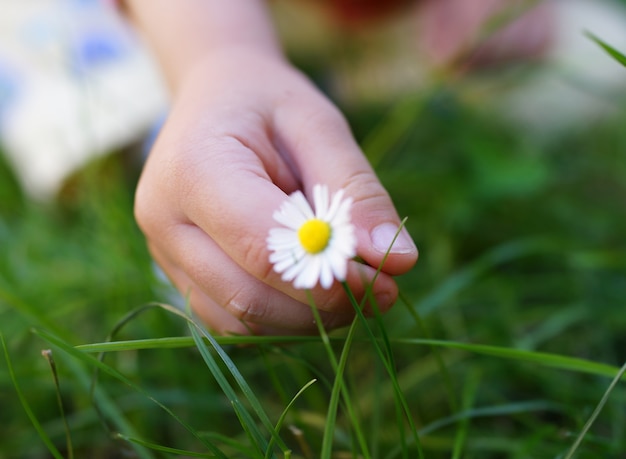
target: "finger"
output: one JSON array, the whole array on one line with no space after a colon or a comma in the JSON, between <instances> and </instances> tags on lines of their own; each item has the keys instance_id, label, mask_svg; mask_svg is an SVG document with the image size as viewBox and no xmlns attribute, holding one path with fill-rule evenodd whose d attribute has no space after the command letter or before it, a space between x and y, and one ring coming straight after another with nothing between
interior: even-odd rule
<instances>
[{"instance_id":1,"label":"finger","mask_svg":"<svg viewBox=\"0 0 626 459\"><path fill-rule=\"evenodd\" d=\"M266 289L264 285L258 286L251 297L241 294L233 296L234 303L224 305L220 298L232 296L232 291L222 290L223 281L230 282L233 278L227 270L220 269L210 275L216 281L208 292L188 275L186 270L175 264L158 249L151 247L154 258L180 292L189 297L190 305L197 316L213 330L220 334L247 334L288 335L292 334L315 333L317 328L310 306L290 300L289 309L273 308L278 303L258 304L259 290ZM321 311L319 313L325 327L331 329L347 325L353 319L354 314L340 314ZM245 273L236 276L253 287L256 280ZM282 294L276 292L269 295L270 300L278 298L279 302L285 303L285 299L279 298ZM200 282L206 282L203 277Z\"/></svg>"},{"instance_id":2,"label":"finger","mask_svg":"<svg viewBox=\"0 0 626 459\"><path fill-rule=\"evenodd\" d=\"M151 234L163 244L172 247L172 251L181 254L177 258L179 265L197 270L211 262L210 258L198 259L196 255L203 250L210 240L215 241L227 256L259 280L281 290L302 303L306 302L306 294L281 281L280 276L273 271L269 261L269 252L266 246L266 239L270 229L278 225L271 217L287 197L283 191L273 184L257 154L237 139L230 137L207 141L202 147L202 161L188 161L184 155L177 156L175 160L169 162L169 174L186 178L183 185L177 185L164 177L160 182L174 186L173 190L142 193L143 208L156 209L137 216L147 234ZM328 290L314 289L313 296L320 309L339 312L349 310L350 304L342 287L337 284ZM179 231L172 233L170 217L158 211L164 207L180 210L177 216L172 217L178 224L193 223L210 236L205 240L201 238L190 245ZM395 299L398 290L390 276L380 275L371 289L382 311L388 309ZM369 282L374 278L374 270L350 263L347 279L356 297L362 298ZM200 285L208 286L209 279ZM175 196L185 196L182 201ZM166 205L166 200L175 199Z\"/></svg>"},{"instance_id":3,"label":"finger","mask_svg":"<svg viewBox=\"0 0 626 459\"><path fill-rule=\"evenodd\" d=\"M153 246L163 248L175 265L179 266L206 292L218 292L223 296L217 299L221 306L240 310L252 315L268 317L257 321L277 325L299 321L289 315L293 313L293 302L269 293L267 289L280 291L301 304L308 304L307 294L282 281L272 269L265 240L270 228L276 226L270 216L286 195L266 179L261 180L257 173L244 174L248 166L237 167L226 173L216 173L225 170L208 161L209 171L192 168L187 177L191 182L203 180L210 186L197 186L187 193L180 214L170 216L168 209L178 209L177 203L169 203L181 191L171 191L166 187L154 189L152 193L144 192L141 206L137 206L137 219ZM330 290L314 289L312 294L318 309L345 314L352 314L352 307L341 285L334 285ZM361 299L375 274L373 269L351 262L348 268L347 279L356 298ZM390 276L380 275L372 287L372 294L381 310L388 310L397 297L397 288ZM233 301L232 291L239 291L242 298L252 297L255 302ZM229 155L226 151L230 165L238 154ZM217 234L221 239L218 246L211 234ZM190 219L198 221L202 229L191 223ZM244 278L239 274L246 271L252 275ZM267 204L273 200L277 201L275 205ZM213 192L214 186L220 193Z\"/></svg>"},{"instance_id":4,"label":"finger","mask_svg":"<svg viewBox=\"0 0 626 459\"><path fill-rule=\"evenodd\" d=\"M310 196L312 187L318 183L327 184L331 190L345 189L347 195L353 199L352 218L355 225L358 241L358 254L371 266L378 267L386 257L382 270L390 274L400 274L406 272L415 264L418 254L416 246L405 229L400 230L400 219L390 198L356 143L344 118L334 106L320 95L309 91L308 95L288 99L277 111L274 120L276 131L280 133L281 141L300 172L304 186Z\"/></svg>"}]
</instances>

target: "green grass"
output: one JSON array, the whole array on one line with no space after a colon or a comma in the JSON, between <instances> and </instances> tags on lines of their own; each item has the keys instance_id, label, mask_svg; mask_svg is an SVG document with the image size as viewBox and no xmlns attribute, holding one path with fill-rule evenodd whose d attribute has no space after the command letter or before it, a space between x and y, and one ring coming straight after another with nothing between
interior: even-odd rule
<instances>
[{"instance_id":1,"label":"green grass","mask_svg":"<svg viewBox=\"0 0 626 459\"><path fill-rule=\"evenodd\" d=\"M0 458L224 457L231 458L419 458L618 458L626 454L626 388L620 379L626 359L626 147L625 116L581 128L541 141L500 122L493 114L464 101L463 93L443 89L411 97L401 108L366 106L346 110L356 133L394 199L421 251L417 268L399 279L403 298L388 315L367 321L359 316L351 327L321 337L212 337L182 313L156 303L167 303L168 293L156 276L131 212L134 177L117 156L84 170L61 200L46 206L25 199L6 165L0 168L0 326L5 350L0 362ZM40 354L50 348L55 366Z\"/></svg>"}]
</instances>

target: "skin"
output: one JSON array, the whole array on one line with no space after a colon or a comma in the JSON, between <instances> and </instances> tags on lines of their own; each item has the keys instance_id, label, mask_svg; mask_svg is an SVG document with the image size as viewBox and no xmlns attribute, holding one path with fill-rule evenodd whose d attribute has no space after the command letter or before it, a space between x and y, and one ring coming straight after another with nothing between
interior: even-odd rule
<instances>
[{"instance_id":1,"label":"skin","mask_svg":"<svg viewBox=\"0 0 626 459\"><path fill-rule=\"evenodd\" d=\"M393 277L411 270L419 254L408 233L403 229L393 247L389 247L401 222L393 204L357 145L342 114L313 84L287 61L275 35L263 0L126 0L125 11L151 45L171 90L172 109L146 164L136 194L135 216L147 239L150 252L179 290L189 297L194 312L217 333L295 334L317 332L306 294L281 280L269 264L266 238L270 228L277 226L271 216L291 192L300 189L310 198L314 184L327 184L332 192L342 188L354 201L352 216L358 240L357 253L365 263L349 262L347 283L359 300L390 249L390 253L371 289L377 305L383 313L391 307L398 294ZM474 43L483 22L502 9L503 0L424 0L416 6L421 23L417 39L434 65L444 66L467 54L467 43ZM548 39L537 35L546 12L531 12L525 27L518 20L478 48L474 59L526 57L539 53ZM328 329L349 324L355 313L341 285L335 284L329 291L317 287L310 292ZM529 25L537 30L527 34Z\"/></svg>"},{"instance_id":2,"label":"skin","mask_svg":"<svg viewBox=\"0 0 626 459\"><path fill-rule=\"evenodd\" d=\"M447 67L456 66L456 71L503 64L507 62L537 59L546 53L553 39L552 32L555 28L552 7L549 3L537 0L423 0L417 6L418 33L417 37L418 45L429 64L438 67Z\"/></svg>"},{"instance_id":3,"label":"skin","mask_svg":"<svg viewBox=\"0 0 626 459\"><path fill-rule=\"evenodd\" d=\"M188 294L195 313L218 333L292 334L316 331L306 293L282 281L270 266L265 240L270 228L277 226L271 215L291 192L301 188L310 199L313 185L324 182L333 191L343 187L354 202L352 214L358 241L358 254L366 263L349 262L347 282L357 298L362 297L401 222L392 202L357 145L343 116L307 78L287 62L276 39L263 0L228 2L221 0L128 0L125 6L129 15L150 42L172 91L172 109L146 164L136 194L135 216L147 239L151 253L182 294ZM406 272L416 263L418 252L409 235L403 229L371 289L381 311L389 309L397 297L397 287L392 276ZM315 288L311 293L327 327L332 328L347 324L353 318L353 309L340 283L327 290Z\"/></svg>"}]
</instances>

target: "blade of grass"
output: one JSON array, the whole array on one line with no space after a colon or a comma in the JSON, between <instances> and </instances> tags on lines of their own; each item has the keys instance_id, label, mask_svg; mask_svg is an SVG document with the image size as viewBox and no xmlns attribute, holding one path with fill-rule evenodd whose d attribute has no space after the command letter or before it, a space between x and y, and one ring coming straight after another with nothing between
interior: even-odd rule
<instances>
[{"instance_id":1,"label":"blade of grass","mask_svg":"<svg viewBox=\"0 0 626 459\"><path fill-rule=\"evenodd\" d=\"M331 345L330 344L330 340L325 328L317 307L314 300L310 290L306 290L307 298L310 307L312 311L319 335L322 341L323 346L327 354L328 359L331 364L332 368L336 371L338 363L335 355Z\"/></svg>"},{"instance_id":2,"label":"blade of grass","mask_svg":"<svg viewBox=\"0 0 626 459\"><path fill-rule=\"evenodd\" d=\"M233 377L262 423L271 435L275 437L277 445L285 452L288 448L282 439L277 435L269 418L263 409L260 403L234 363L212 335L203 326L199 324L191 317L181 310L170 305L159 303L151 303L138 309L135 314L130 313L125 317L134 317L139 313L152 309L159 308L164 310L185 320L190 329L198 332L198 336L193 335L193 340L204 358L208 356L212 361L213 359L204 342L206 340L210 344ZM238 402L238 398L233 391L229 391L229 400ZM225 378L219 378L224 384L223 389L230 386ZM252 423L250 424L246 423L245 428L256 428L256 424ZM218 373L213 375L223 374L217 366ZM259 432L254 438L262 438ZM242 403L237 404L244 410ZM251 417L246 416L246 420L250 421ZM204 353L203 349L208 352Z\"/></svg>"},{"instance_id":3,"label":"blade of grass","mask_svg":"<svg viewBox=\"0 0 626 459\"><path fill-rule=\"evenodd\" d=\"M212 454L203 453L199 453L187 450L183 450L175 448L168 447L161 445L156 444L140 439L132 437L119 433L115 434L118 438L128 442L137 444L152 450L164 453L187 457L191 457L212 458L219 457Z\"/></svg>"},{"instance_id":4,"label":"blade of grass","mask_svg":"<svg viewBox=\"0 0 626 459\"><path fill-rule=\"evenodd\" d=\"M626 67L626 56L622 53L599 38L595 35L588 31L585 31L585 35L597 44L606 52L618 62Z\"/></svg>"},{"instance_id":5,"label":"blade of grass","mask_svg":"<svg viewBox=\"0 0 626 459\"><path fill-rule=\"evenodd\" d=\"M455 295L465 288L471 285L480 277L496 266L509 261L523 257L544 253L553 248L555 243L544 239L525 239L511 242L498 246L480 257L464 268L454 273L427 296L411 306L418 311L422 316L427 315L443 305ZM401 322L393 329L396 336L408 330L411 322Z\"/></svg>"},{"instance_id":6,"label":"blade of grass","mask_svg":"<svg viewBox=\"0 0 626 459\"><path fill-rule=\"evenodd\" d=\"M381 334L384 348L384 354L377 348L380 359L388 374L392 382L394 400L394 404L396 411L396 420L398 427L400 444L405 458L408 459L408 450L405 432L403 415L407 417L409 423L413 428L413 423L412 418L408 409L404 409L406 405L403 401L404 396L402 392L398 390L400 386L397 380L396 365L390 343L382 320L382 316L374 298L370 291L365 297L368 298L374 312L374 317L379 330ZM378 347L377 340L369 328L369 323L364 323L374 347ZM416 443L421 453L421 448L416 427L414 433ZM383 259L381 266L385 263ZM392 246L395 239L391 243ZM403 220L402 225L405 225Z\"/></svg>"},{"instance_id":7,"label":"blade of grass","mask_svg":"<svg viewBox=\"0 0 626 459\"><path fill-rule=\"evenodd\" d=\"M69 331L62 330L55 321L51 320L47 316L40 313L33 306L14 295L11 291L4 288L0 288L0 300L10 306L12 311L16 311L26 318L28 322L53 331L58 334L63 334L67 336L71 336Z\"/></svg>"},{"instance_id":8,"label":"blade of grass","mask_svg":"<svg viewBox=\"0 0 626 459\"><path fill-rule=\"evenodd\" d=\"M620 371L619 368L607 364L595 362L574 357L560 355L534 351L487 345L428 339L410 338L402 338L394 341L396 342L406 344L435 346L449 348L459 349L473 353L486 355L513 360L539 364L549 367L604 376L613 377Z\"/></svg>"},{"instance_id":9,"label":"blade of grass","mask_svg":"<svg viewBox=\"0 0 626 459\"><path fill-rule=\"evenodd\" d=\"M353 321L349 329L339 361L335 371L335 380L331 393L322 443L321 458L328 459L332 458L332 440L334 437L336 418L340 393L341 394L345 404L361 449L363 456L367 458L371 457L365 439L363 435L356 415L353 408L345 381L343 377L351 344L353 339L356 328L356 321Z\"/></svg>"},{"instance_id":10,"label":"blade of grass","mask_svg":"<svg viewBox=\"0 0 626 459\"><path fill-rule=\"evenodd\" d=\"M202 336L207 340L225 365L243 393L263 425L276 440L277 444L283 452L289 449L274 429L268 416L257 398L243 376L238 369L232 360L209 332L202 326L197 323L191 318L175 308L167 305L161 305L161 306L187 320L189 327L196 330L199 334L198 338ZM200 347L205 347L203 339L195 339L197 346L200 342Z\"/></svg>"},{"instance_id":11,"label":"blade of grass","mask_svg":"<svg viewBox=\"0 0 626 459\"><path fill-rule=\"evenodd\" d=\"M262 452L267 449L267 442L258 428L251 416L241 403L235 391L230 384L206 345L203 342L197 329L192 324L188 324L199 351L206 364L214 378L232 405L237 415L244 430L250 439L260 457L262 456Z\"/></svg>"},{"instance_id":12,"label":"blade of grass","mask_svg":"<svg viewBox=\"0 0 626 459\"><path fill-rule=\"evenodd\" d=\"M66 448L68 452L68 459L73 459L74 457L71 434L65 413L64 406L60 389L60 385L55 362L51 350L42 350L42 355L46 360L51 368L57 396L57 402L61 416L65 432L66 440Z\"/></svg>"},{"instance_id":13,"label":"blade of grass","mask_svg":"<svg viewBox=\"0 0 626 459\"><path fill-rule=\"evenodd\" d=\"M589 307L584 304L575 304L570 306L561 306L559 310L545 318L531 330L528 331L523 337L516 341L516 348L531 350L535 349L542 343L555 336L559 336L567 328L589 319L591 312Z\"/></svg>"},{"instance_id":14,"label":"blade of grass","mask_svg":"<svg viewBox=\"0 0 626 459\"><path fill-rule=\"evenodd\" d=\"M562 407L553 403L541 401L526 401L528 402L514 403L490 407L475 408L470 410L457 413L453 415L438 420L421 428L419 432L421 436L429 435L440 429L457 423L467 418L472 419L486 417L496 417L531 412L551 410L557 412L562 411ZM385 459L394 459L401 454L401 450L399 446L390 451Z\"/></svg>"},{"instance_id":15,"label":"blade of grass","mask_svg":"<svg viewBox=\"0 0 626 459\"><path fill-rule=\"evenodd\" d=\"M230 402L234 411L245 433L254 449L254 457L261 459L263 456L263 449L267 443L261 434L257 434L258 430L247 410L242 406L240 400ZM271 451L271 457L276 457Z\"/></svg>"},{"instance_id":16,"label":"blade of grass","mask_svg":"<svg viewBox=\"0 0 626 459\"><path fill-rule=\"evenodd\" d=\"M279 417L275 427L276 432L280 432L285 419L289 410L294 403L305 390L317 381L313 379L300 389L291 400L287 405ZM269 443L265 457L265 459L269 459L272 445L274 439L272 438Z\"/></svg>"},{"instance_id":17,"label":"blade of grass","mask_svg":"<svg viewBox=\"0 0 626 459\"><path fill-rule=\"evenodd\" d=\"M473 371L467 381L463 395L462 407L464 411L469 411L474 402L478 388L480 378L477 371ZM466 441L469 428L469 423L470 417L464 417L459 423L459 427L456 433L455 438L452 459L461 459L463 456L463 447Z\"/></svg>"},{"instance_id":18,"label":"blade of grass","mask_svg":"<svg viewBox=\"0 0 626 459\"><path fill-rule=\"evenodd\" d=\"M195 343L192 337L186 336L178 337L154 338L131 340L125 340L106 342L83 344L74 347L78 350L89 353L114 352L137 350L156 349L165 349L188 348L195 347ZM308 343L318 342L320 338L316 336L218 336L213 338L220 346L237 345L278 344L285 344ZM329 337L330 341L338 341L343 339L338 337ZM209 342L205 338L204 341Z\"/></svg>"},{"instance_id":19,"label":"blade of grass","mask_svg":"<svg viewBox=\"0 0 626 459\"><path fill-rule=\"evenodd\" d=\"M592 425L595 421L608 400L609 397L626 372L626 362L620 369L610 384L596 407L590 417L577 437L571 448L569 450L564 459L571 459L582 442Z\"/></svg>"},{"instance_id":20,"label":"blade of grass","mask_svg":"<svg viewBox=\"0 0 626 459\"><path fill-rule=\"evenodd\" d=\"M92 397L97 407L97 413L102 415L120 432L125 432L129 435L134 436L139 436L133 425L128 421L123 412L102 388L96 388ZM83 365L85 362L75 358L68 358L65 362L65 367L69 369L72 373L73 380L83 387L85 391L91 391L92 378ZM127 454L134 454L143 459L155 459L152 451L136 444L125 443L125 446L130 446L134 452L124 451Z\"/></svg>"},{"instance_id":21,"label":"blade of grass","mask_svg":"<svg viewBox=\"0 0 626 459\"><path fill-rule=\"evenodd\" d=\"M438 348L434 346L431 346L431 352L432 352L438 367L448 394L448 400L452 411L456 411L458 408L458 403L451 377L447 366L444 361ZM399 297L400 302L404 305L411 316L422 333L427 338L431 338L430 334L421 317L417 309L411 307L409 301L400 292Z\"/></svg>"},{"instance_id":22,"label":"blade of grass","mask_svg":"<svg viewBox=\"0 0 626 459\"><path fill-rule=\"evenodd\" d=\"M509 415L541 411L548 411L561 412L563 407L554 403L538 400L540 401L529 401L493 406L475 408L460 412L448 417L440 419L423 427L419 432L425 435L432 433L446 426L451 425L467 418L472 419L484 417L497 417L505 415Z\"/></svg>"},{"instance_id":23,"label":"blade of grass","mask_svg":"<svg viewBox=\"0 0 626 459\"><path fill-rule=\"evenodd\" d=\"M392 338L391 343L396 344L409 344L462 349L474 353L506 357L533 362L568 370L605 376L613 377L620 369L610 365L572 357L532 351L525 349L515 349L432 339L410 338ZM139 340L89 344L76 346L76 350L87 353L149 349L159 348L162 344L164 348L194 347L193 339L189 337L174 337L170 338ZM289 342L289 339L273 341L273 337L260 337L266 343L282 343ZM302 337L301 342L312 342L319 341L318 337ZM329 341L340 341L344 338L336 337L329 337ZM243 343L247 344L261 341L244 339ZM228 340L227 344L235 344L236 341Z\"/></svg>"},{"instance_id":24,"label":"blade of grass","mask_svg":"<svg viewBox=\"0 0 626 459\"><path fill-rule=\"evenodd\" d=\"M389 376L394 390L394 396L396 403L402 407L407 421L413 434L414 441L420 458L424 458L418 432L414 422L404 394L399 384L395 368L395 363L392 348L384 325L382 320L382 316L372 292L372 286L380 273L385 262L389 254L389 251L395 242L406 222L407 218L404 218L401 223L389 246L389 250L385 254L371 282L368 286L361 304L356 299L345 281L343 284L344 290L354 307L357 316L362 324ZM374 313L375 320L382 336L384 351L381 347L362 311L366 301L369 301ZM402 425L399 425L399 430L402 431ZM405 437L401 434L401 441Z\"/></svg>"},{"instance_id":25,"label":"blade of grass","mask_svg":"<svg viewBox=\"0 0 626 459\"><path fill-rule=\"evenodd\" d=\"M245 457L254 457L255 452L252 448L245 444L238 438L224 435L217 432L202 432L201 435L206 438L210 441L214 443L221 443L228 446L241 453Z\"/></svg>"},{"instance_id":26,"label":"blade of grass","mask_svg":"<svg viewBox=\"0 0 626 459\"><path fill-rule=\"evenodd\" d=\"M370 454L357 417L353 408L348 390L343 377L344 371L356 328L356 320L353 321L346 336L339 363L337 360L330 344L330 341L311 293L307 289L307 295L312 312L316 321L322 342L334 371L335 379L331 393L322 443L321 458L326 459L332 457L332 447L335 430L336 418L340 393L344 403L362 453L365 458L369 458Z\"/></svg>"},{"instance_id":27,"label":"blade of grass","mask_svg":"<svg viewBox=\"0 0 626 459\"><path fill-rule=\"evenodd\" d=\"M418 432L414 422L407 402L402 390L399 385L395 369L390 362L374 334L367 320L362 311L360 306L354 308L358 318L363 326L373 345L380 360L384 366L390 378L394 391L394 396L400 404L404 412L406 419L413 434L415 444L418 450L418 454L420 458L424 458ZM358 305L358 303L349 288L344 284L344 288L350 299ZM367 292L364 301L371 296L371 291L368 296Z\"/></svg>"},{"instance_id":28,"label":"blade of grass","mask_svg":"<svg viewBox=\"0 0 626 459\"><path fill-rule=\"evenodd\" d=\"M382 122L372 130L368 137L362 143L362 148L374 168L377 168L387 152L403 138L414 124L415 120L424 109L428 100L426 96L427 93L423 93L408 98L404 98L394 106L389 114L385 116Z\"/></svg>"},{"instance_id":29,"label":"blade of grass","mask_svg":"<svg viewBox=\"0 0 626 459\"><path fill-rule=\"evenodd\" d=\"M145 390L130 380L113 368L105 364L98 359L88 354L81 352L63 340L50 333L45 330L35 329L33 332L50 344L63 351L69 355L76 358L84 363L94 366L140 393L150 400L162 409L168 414L217 456L223 459L227 459L227 456L222 453L216 446L205 440L195 430L192 426L188 424L175 414L172 410L152 396Z\"/></svg>"},{"instance_id":30,"label":"blade of grass","mask_svg":"<svg viewBox=\"0 0 626 459\"><path fill-rule=\"evenodd\" d=\"M40 423L29 404L26 398L22 392L17 380L3 335L0 333L0 341L2 345L9 375L21 404L23 408L40 438L45 445L52 456L56 459L64 459L63 457L43 429Z\"/></svg>"},{"instance_id":31,"label":"blade of grass","mask_svg":"<svg viewBox=\"0 0 626 459\"><path fill-rule=\"evenodd\" d=\"M384 424L383 404L380 399L380 395L382 391L383 381L383 377L382 364L376 360L373 364L374 379L370 389L373 396L374 402L372 403L369 427L369 431L373 433L381 432ZM370 448L372 452L372 456L376 458L380 457L381 440L379 435L373 434L370 440ZM361 407L361 416L365 416L363 413L363 409ZM398 411L396 406L396 413Z\"/></svg>"}]
</instances>

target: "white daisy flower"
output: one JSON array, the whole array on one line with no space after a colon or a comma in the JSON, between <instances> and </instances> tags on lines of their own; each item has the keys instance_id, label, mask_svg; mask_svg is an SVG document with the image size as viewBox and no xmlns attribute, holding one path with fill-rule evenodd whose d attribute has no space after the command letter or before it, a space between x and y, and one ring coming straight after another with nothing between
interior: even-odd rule
<instances>
[{"instance_id":1,"label":"white daisy flower","mask_svg":"<svg viewBox=\"0 0 626 459\"><path fill-rule=\"evenodd\" d=\"M344 195L344 190L339 190L330 198L327 186L315 185L313 189L314 211L301 191L295 191L273 215L273 219L285 226L271 229L267 240L268 248L271 252L269 260L274 266L275 271L282 274L283 281L293 281L294 288L311 289L319 282L323 288L329 289L335 279L342 281L346 278L348 261L356 255L356 237L350 219L351 198L342 199Z\"/></svg>"}]
</instances>

